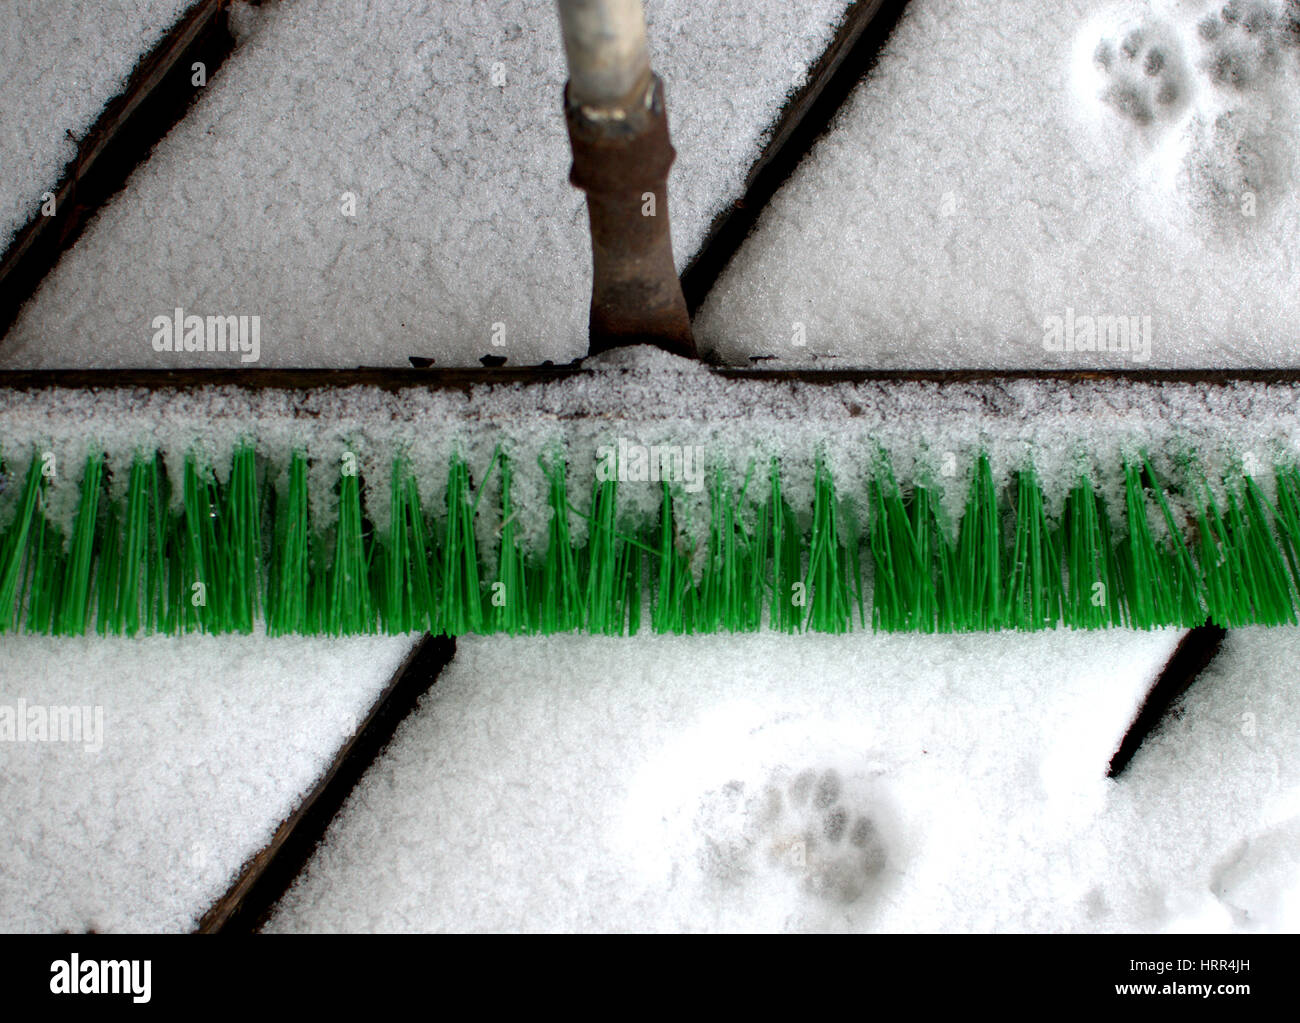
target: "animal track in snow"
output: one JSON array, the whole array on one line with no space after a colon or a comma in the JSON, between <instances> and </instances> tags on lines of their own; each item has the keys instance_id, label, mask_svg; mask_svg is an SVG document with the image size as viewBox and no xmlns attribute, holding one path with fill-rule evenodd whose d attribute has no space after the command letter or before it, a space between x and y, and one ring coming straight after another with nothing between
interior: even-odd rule
<instances>
[{"instance_id":1,"label":"animal track in snow","mask_svg":"<svg viewBox=\"0 0 1300 1023\"><path fill-rule=\"evenodd\" d=\"M1287 931L1287 918L1294 918L1294 909L1288 912L1287 906L1300 904L1300 818L1293 817L1248 838L1241 839L1217 865L1210 877L1210 890L1226 909L1240 928Z\"/></svg>"},{"instance_id":2,"label":"animal track in snow","mask_svg":"<svg viewBox=\"0 0 1300 1023\"><path fill-rule=\"evenodd\" d=\"M1300 160L1289 141L1295 134L1300 88L1300 0L1217 0L1213 4L1191 0L1165 0L1155 3L1125 4L1090 21L1081 33L1078 54L1085 104L1101 114L1100 128L1122 148L1098 159L1099 170L1111 174L1124 168L1158 187L1172 189L1176 202L1192 213L1195 222L1213 230L1240 230L1277 203L1300 178Z\"/></svg>"},{"instance_id":3,"label":"animal track in snow","mask_svg":"<svg viewBox=\"0 0 1300 1023\"><path fill-rule=\"evenodd\" d=\"M1142 127L1171 125L1186 106L1191 92L1191 81L1181 42L1168 25L1158 22L1127 25L1115 36L1105 36L1097 43L1092 59L1102 80L1101 99L1127 120Z\"/></svg>"},{"instance_id":4,"label":"animal track in snow","mask_svg":"<svg viewBox=\"0 0 1300 1023\"><path fill-rule=\"evenodd\" d=\"M758 872L776 871L796 881L802 891L834 905L849 906L859 902L875 885L889 860L876 809L848 797L843 779L835 768L806 769L792 775L785 769L777 771L758 791L747 791L744 781L733 780L705 799L712 806L706 816L716 827L705 838L703 865L713 880L728 885L739 885Z\"/></svg>"},{"instance_id":5,"label":"animal track in snow","mask_svg":"<svg viewBox=\"0 0 1300 1023\"><path fill-rule=\"evenodd\" d=\"M1300 2L1270 3L1265 0L1231 0L1222 7L1207 14L1196 25L1203 53L1200 65L1216 86L1241 91L1254 89L1273 80L1283 69L1283 60L1293 59L1300 50Z\"/></svg>"},{"instance_id":6,"label":"animal track in snow","mask_svg":"<svg viewBox=\"0 0 1300 1023\"><path fill-rule=\"evenodd\" d=\"M1294 104L1286 97L1295 87L1294 75L1300 70L1300 0L1231 0L1211 7L1196 22L1197 64L1208 85L1206 101L1192 122L1193 141L1185 167L1185 178L1195 203L1228 224L1255 216L1257 203L1267 206L1294 184L1295 157L1288 154L1283 139L1294 131Z\"/></svg>"},{"instance_id":7,"label":"animal track in snow","mask_svg":"<svg viewBox=\"0 0 1300 1023\"><path fill-rule=\"evenodd\" d=\"M1266 202L1278 189L1285 176L1279 169L1281 165L1275 139L1270 137L1267 124L1251 110L1230 109L1196 121L1196 144L1184 169L1185 180L1194 201L1207 211L1220 216L1242 214L1253 217L1258 202Z\"/></svg>"},{"instance_id":8,"label":"animal track in snow","mask_svg":"<svg viewBox=\"0 0 1300 1023\"><path fill-rule=\"evenodd\" d=\"M842 805L843 783L834 768L819 773L806 769L792 779L783 794L779 785L769 783L761 794L760 813L754 823L767 856L800 878L805 891L844 905L856 902L886 866L886 852L876 823L868 812Z\"/></svg>"}]
</instances>

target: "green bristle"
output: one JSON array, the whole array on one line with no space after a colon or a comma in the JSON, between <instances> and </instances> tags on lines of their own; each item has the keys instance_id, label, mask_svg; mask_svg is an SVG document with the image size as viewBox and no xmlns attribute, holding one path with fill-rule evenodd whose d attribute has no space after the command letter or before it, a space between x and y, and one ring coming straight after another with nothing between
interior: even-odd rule
<instances>
[{"instance_id":1,"label":"green bristle","mask_svg":"<svg viewBox=\"0 0 1300 1023\"><path fill-rule=\"evenodd\" d=\"M454 456L450 466L447 495L447 517L442 546L442 569L440 622L446 634L455 635L482 631L482 596L474 524L475 509L467 464L458 456Z\"/></svg>"},{"instance_id":2,"label":"green bristle","mask_svg":"<svg viewBox=\"0 0 1300 1023\"><path fill-rule=\"evenodd\" d=\"M761 628L764 614L773 604L775 593L775 585L769 566L773 541L774 517L770 499L755 506L755 527L750 541L749 562L749 572L754 584L753 600L755 605L751 613L755 629ZM748 475L753 476L756 467L751 463ZM745 489L748 490L751 480L747 477Z\"/></svg>"},{"instance_id":3,"label":"green bristle","mask_svg":"<svg viewBox=\"0 0 1300 1023\"><path fill-rule=\"evenodd\" d=\"M833 484L822 460L818 458L815 469L813 521L805 591L808 603L807 618L810 627L816 631L836 633L844 632L852 627L852 612L849 595L849 560L841 542L836 508L837 500Z\"/></svg>"},{"instance_id":4,"label":"green bristle","mask_svg":"<svg viewBox=\"0 0 1300 1023\"><path fill-rule=\"evenodd\" d=\"M385 631L391 634L433 630L436 613L432 592L427 541L416 481L405 461L397 458L393 463L390 487L390 530L383 557L379 561L383 566L382 585L374 591L384 595L381 607Z\"/></svg>"},{"instance_id":5,"label":"green bristle","mask_svg":"<svg viewBox=\"0 0 1300 1023\"><path fill-rule=\"evenodd\" d=\"M40 512L39 504L36 519L28 541L29 553L29 567L19 600L27 605L26 631L30 633L49 633L54 603L57 595L58 563L63 539Z\"/></svg>"},{"instance_id":6,"label":"green bristle","mask_svg":"<svg viewBox=\"0 0 1300 1023\"><path fill-rule=\"evenodd\" d=\"M627 609L627 630L629 635L636 635L640 629L642 607L643 581L642 566L645 553L645 542L627 542L623 551L624 563L620 572L625 581L624 601Z\"/></svg>"},{"instance_id":7,"label":"green bristle","mask_svg":"<svg viewBox=\"0 0 1300 1023\"><path fill-rule=\"evenodd\" d=\"M120 537L121 501L109 501L105 515L101 518L96 546L100 552L96 591L96 630L101 635L108 635L111 630L118 586L118 578L122 571L120 553Z\"/></svg>"},{"instance_id":8,"label":"green bristle","mask_svg":"<svg viewBox=\"0 0 1300 1023\"><path fill-rule=\"evenodd\" d=\"M181 561L183 577L181 590L189 594L192 612L182 610L187 626L209 632L219 632L222 618L224 595L220 577L221 548L218 547L215 505L215 483L210 471L200 471L195 455L186 457L183 473L184 517L186 552Z\"/></svg>"},{"instance_id":9,"label":"green bristle","mask_svg":"<svg viewBox=\"0 0 1300 1023\"><path fill-rule=\"evenodd\" d=\"M41 460L33 456L29 466L14 518L5 533L3 544L0 548L0 631L16 631L22 617L20 590L28 549L28 541L36 520L41 491L44 484Z\"/></svg>"},{"instance_id":10,"label":"green bristle","mask_svg":"<svg viewBox=\"0 0 1300 1023\"><path fill-rule=\"evenodd\" d=\"M695 590L691 576L689 553L680 549L669 482L665 481L661 483L661 495L656 558L658 575L655 599L652 608L652 629L658 633L682 634L690 631L695 615Z\"/></svg>"},{"instance_id":11,"label":"green bristle","mask_svg":"<svg viewBox=\"0 0 1300 1023\"><path fill-rule=\"evenodd\" d=\"M715 495L719 500L720 506L715 513L711 531L709 570L706 576L713 584L712 588L716 605L711 617L715 629L734 632L750 630L757 627L762 618L755 618L755 610L761 615L761 601L755 609L751 599L762 594L761 580L756 594L755 583L749 574L753 561L751 540L737 521L738 496L724 483L720 473L715 488ZM743 490L738 499L743 502Z\"/></svg>"},{"instance_id":12,"label":"green bristle","mask_svg":"<svg viewBox=\"0 0 1300 1023\"><path fill-rule=\"evenodd\" d=\"M1204 584L1184 537L1183 530L1175 520L1163 488L1160 484L1145 454L1143 464L1146 476L1150 479L1160 512L1171 541L1161 552L1170 581L1167 615L1167 624L1191 627L1205 622Z\"/></svg>"},{"instance_id":13,"label":"green bristle","mask_svg":"<svg viewBox=\"0 0 1300 1023\"><path fill-rule=\"evenodd\" d=\"M1121 626L1124 622L1117 554L1111 540L1109 517L1104 500L1099 497L1086 477L1081 476L1078 483L1070 492L1065 503L1060 531L1066 584L1063 596L1062 621L1073 628L1091 629Z\"/></svg>"},{"instance_id":14,"label":"green bristle","mask_svg":"<svg viewBox=\"0 0 1300 1023\"><path fill-rule=\"evenodd\" d=\"M308 577L305 593L305 606L303 632L310 634L317 634L327 631L330 614L328 602L332 594L330 583L330 569L331 563L328 553L331 544L320 531L312 527L308 542Z\"/></svg>"},{"instance_id":15,"label":"green bristle","mask_svg":"<svg viewBox=\"0 0 1300 1023\"><path fill-rule=\"evenodd\" d=\"M587 631L594 634L621 635L634 633L639 625L640 603L640 559L643 546L649 553L657 553L654 549L635 537L624 534L617 527L617 481L610 479L594 483L590 511L586 514L571 506L568 510L586 520L588 528L588 544L581 554L575 553L574 562L586 583L582 591L582 621Z\"/></svg>"},{"instance_id":16,"label":"green bristle","mask_svg":"<svg viewBox=\"0 0 1300 1023\"><path fill-rule=\"evenodd\" d=\"M1062 594L1061 560L1058 548L1059 539L1047 518L1042 491L1032 470L1017 473L1015 544L1008 581L1008 604L1002 619L1013 628L1029 631L1055 627L1062 618Z\"/></svg>"},{"instance_id":17,"label":"green bristle","mask_svg":"<svg viewBox=\"0 0 1300 1023\"><path fill-rule=\"evenodd\" d=\"M621 533L617 525L617 481L609 480L595 485L591 499L590 534L587 547L588 587L586 591L586 631L607 636L632 636L640 625L641 605L641 570L642 544L640 539Z\"/></svg>"},{"instance_id":18,"label":"green bristle","mask_svg":"<svg viewBox=\"0 0 1300 1023\"><path fill-rule=\"evenodd\" d=\"M412 626L417 629L427 629L434 632L438 627L438 598L435 583L437 576L431 561L429 533L420 503L417 480L412 474L405 478L405 503L410 555L409 571L410 575L413 613Z\"/></svg>"},{"instance_id":19,"label":"green bristle","mask_svg":"<svg viewBox=\"0 0 1300 1023\"><path fill-rule=\"evenodd\" d=\"M778 463L773 459L770 466L768 514L771 525L773 575L772 601L769 622L772 627L784 632L796 632L802 629L807 600L798 598L800 588L806 585L802 577L804 545L802 534L796 524L793 511L783 497Z\"/></svg>"},{"instance_id":20,"label":"green bristle","mask_svg":"<svg viewBox=\"0 0 1300 1023\"><path fill-rule=\"evenodd\" d=\"M309 618L310 542L307 461L302 453L294 451L290 461L287 486L283 495L278 495L275 507L275 539L268 586L267 609L267 626L269 634L280 635L306 632Z\"/></svg>"},{"instance_id":21,"label":"green bristle","mask_svg":"<svg viewBox=\"0 0 1300 1023\"><path fill-rule=\"evenodd\" d=\"M644 566L647 557L656 553L649 542L649 538L643 530L641 538L623 537L624 545L620 557L619 575L623 582L622 601L626 618L627 636L635 635L640 631L643 606L646 596Z\"/></svg>"},{"instance_id":22,"label":"green bristle","mask_svg":"<svg viewBox=\"0 0 1300 1023\"><path fill-rule=\"evenodd\" d=\"M536 631L546 634L570 631L582 627L584 615L578 569L569 529L569 504L567 494L566 468L563 460L541 465L549 480L548 504L550 511L547 546L543 558L534 617Z\"/></svg>"},{"instance_id":23,"label":"green bristle","mask_svg":"<svg viewBox=\"0 0 1300 1023\"><path fill-rule=\"evenodd\" d=\"M921 485L915 488L910 502L906 501L887 461L882 461L880 472L869 484L869 499L872 518L870 536L874 583L873 626L879 631L935 631L938 611L937 590L935 584L934 518L929 490Z\"/></svg>"},{"instance_id":24,"label":"green bristle","mask_svg":"<svg viewBox=\"0 0 1300 1023\"><path fill-rule=\"evenodd\" d=\"M1122 577L1129 610L1129 624L1143 630L1165 623L1167 596L1162 586L1163 580L1161 560L1151 535L1143 489L1137 468L1129 464L1125 469L1125 493L1127 520L1129 533L1121 545L1125 556L1121 560Z\"/></svg>"},{"instance_id":25,"label":"green bristle","mask_svg":"<svg viewBox=\"0 0 1300 1023\"><path fill-rule=\"evenodd\" d=\"M715 474L710 492L710 529L707 544L707 555L694 606L697 628L701 631L751 631L760 628L766 588L764 566L766 555L762 538L749 533L738 520L737 509L743 505L750 480L747 478L738 494L727 485L724 473L719 469Z\"/></svg>"},{"instance_id":26,"label":"green bristle","mask_svg":"<svg viewBox=\"0 0 1300 1023\"><path fill-rule=\"evenodd\" d=\"M531 632L528 572L517 538L516 510L512 500L513 464L508 455L502 454L499 461L501 478L501 520L499 528L500 540L497 563L497 578L492 587L492 598L489 602L492 608L491 629L513 635Z\"/></svg>"},{"instance_id":27,"label":"green bristle","mask_svg":"<svg viewBox=\"0 0 1300 1023\"><path fill-rule=\"evenodd\" d=\"M746 529L733 514L737 524L740 567L732 621L735 631L756 631L761 628L768 594L772 587L768 571L771 514L766 508L755 508L756 519L753 531ZM753 505L748 495L755 476L755 465L751 463L740 491L734 498L733 507L739 509Z\"/></svg>"},{"instance_id":28,"label":"green bristle","mask_svg":"<svg viewBox=\"0 0 1300 1023\"><path fill-rule=\"evenodd\" d=\"M329 596L324 630L331 635L353 635L371 633L377 630L370 590L369 549L363 527L360 495L361 481L357 472L344 473L339 477L338 516L334 539L334 553L326 584Z\"/></svg>"},{"instance_id":29,"label":"green bristle","mask_svg":"<svg viewBox=\"0 0 1300 1023\"><path fill-rule=\"evenodd\" d=\"M1206 490L1198 520L1202 548L1200 560L1210 620L1226 627L1237 627L1250 624L1294 624L1296 620L1291 587L1283 554L1274 538L1270 524L1276 515L1253 480L1247 478L1243 491L1227 493L1227 509L1222 514Z\"/></svg>"},{"instance_id":30,"label":"green bristle","mask_svg":"<svg viewBox=\"0 0 1300 1023\"><path fill-rule=\"evenodd\" d=\"M1277 493L1277 504L1273 511L1278 533L1279 544L1290 570L1292 590L1300 592L1300 514L1300 470L1294 467L1276 469L1275 478Z\"/></svg>"},{"instance_id":31,"label":"green bristle","mask_svg":"<svg viewBox=\"0 0 1300 1023\"><path fill-rule=\"evenodd\" d=\"M145 482L147 490L147 504L144 514L144 578L143 603L145 620L144 631L148 633L158 632L166 615L164 605L166 590L165 553L168 491L165 470L160 456L156 456L146 465Z\"/></svg>"},{"instance_id":32,"label":"green bristle","mask_svg":"<svg viewBox=\"0 0 1300 1023\"><path fill-rule=\"evenodd\" d=\"M92 456L87 459L83 474L77 511L61 591L61 604L53 631L61 635L83 635L88 627L90 615L91 578L94 561L95 526L98 514L103 473L103 458L98 456Z\"/></svg>"},{"instance_id":33,"label":"green bristle","mask_svg":"<svg viewBox=\"0 0 1300 1023\"><path fill-rule=\"evenodd\" d=\"M994 631L1002 626L1003 547L997 497L987 456L982 455L978 458L955 544L940 543L939 627L941 631Z\"/></svg>"},{"instance_id":34,"label":"green bristle","mask_svg":"<svg viewBox=\"0 0 1300 1023\"><path fill-rule=\"evenodd\" d=\"M155 455L153 470L150 519L148 594L149 622L147 628L149 632L165 632L168 628L168 620L174 616L168 602L168 548L174 541L173 521L169 511L171 504L171 485L161 455Z\"/></svg>"},{"instance_id":35,"label":"green bristle","mask_svg":"<svg viewBox=\"0 0 1300 1023\"><path fill-rule=\"evenodd\" d=\"M624 631L626 578L622 555L626 544L618 537L616 529L617 497L617 480L597 481L593 487L590 513L587 517L588 529L586 586L585 590L586 630L594 634L620 635Z\"/></svg>"},{"instance_id":36,"label":"green bristle","mask_svg":"<svg viewBox=\"0 0 1300 1023\"><path fill-rule=\"evenodd\" d=\"M851 603L857 607L858 626L865 628L867 623L866 607L867 597L863 582L862 561L862 552L865 545L864 535L854 502L841 502L839 510L843 547L847 558L846 571L852 582Z\"/></svg>"},{"instance_id":37,"label":"green bristle","mask_svg":"<svg viewBox=\"0 0 1300 1023\"><path fill-rule=\"evenodd\" d=\"M185 517L183 510L168 513L165 525L165 565L166 588L163 600L165 614L159 626L160 631L173 634L189 631L193 626L192 589L186 581L193 577L193 572L187 571L188 557Z\"/></svg>"},{"instance_id":38,"label":"green bristle","mask_svg":"<svg viewBox=\"0 0 1300 1023\"><path fill-rule=\"evenodd\" d=\"M1125 466L1125 498L1129 533L1121 545L1121 574L1129 615L1128 624L1141 630L1170 625L1192 625L1204 621L1201 593L1203 587L1189 553L1175 524L1163 491L1145 458L1141 467L1131 464ZM1148 517L1147 489L1155 495L1157 505L1172 537L1172 543L1157 544L1153 537ZM1142 481L1144 473L1150 484L1149 489Z\"/></svg>"},{"instance_id":39,"label":"green bristle","mask_svg":"<svg viewBox=\"0 0 1300 1023\"><path fill-rule=\"evenodd\" d=\"M1278 516L1253 478L1245 477L1245 494L1242 498L1247 526L1247 576L1253 589L1253 601L1256 623L1268 625L1297 624L1295 604L1284 558L1272 526Z\"/></svg>"},{"instance_id":40,"label":"green bristle","mask_svg":"<svg viewBox=\"0 0 1300 1023\"><path fill-rule=\"evenodd\" d=\"M403 478L404 466L401 460L393 460L390 482L390 526L388 535L383 545L383 555L377 562L383 567L380 582L373 590L381 596L380 605L383 630L389 634L400 634L407 631L413 616L410 605L410 588L406 568L409 557Z\"/></svg>"},{"instance_id":41,"label":"green bristle","mask_svg":"<svg viewBox=\"0 0 1300 1023\"><path fill-rule=\"evenodd\" d=\"M1242 604L1240 551L1232 543L1218 509L1212 500L1207 499L1199 512L1198 519L1202 548L1200 561L1206 584L1207 601L1211 620L1221 625L1232 627L1239 623Z\"/></svg>"},{"instance_id":42,"label":"green bristle","mask_svg":"<svg viewBox=\"0 0 1300 1023\"><path fill-rule=\"evenodd\" d=\"M658 544L657 565L658 585L652 600L651 615L651 628L659 634L678 632L673 616L678 606L676 601L671 598L675 580L676 555L670 489L665 480L660 485L660 506L657 536Z\"/></svg>"},{"instance_id":43,"label":"green bristle","mask_svg":"<svg viewBox=\"0 0 1300 1023\"><path fill-rule=\"evenodd\" d=\"M260 607L261 507L258 493L255 449L245 444L236 449L233 458L232 469L223 504L225 532L224 537L229 556L223 563L225 591L223 595L223 607L228 617L224 625L227 630L248 633L252 632Z\"/></svg>"},{"instance_id":44,"label":"green bristle","mask_svg":"<svg viewBox=\"0 0 1300 1023\"><path fill-rule=\"evenodd\" d=\"M121 537L118 543L120 562L117 567L116 592L112 594L107 628L112 634L134 636L141 630L142 618L146 627L152 622L151 599L155 594L154 585L161 582L160 573L153 561L151 539L152 515L159 514L155 493L158 470L157 460L138 457L132 463L125 502L125 509L120 521Z\"/></svg>"},{"instance_id":45,"label":"green bristle","mask_svg":"<svg viewBox=\"0 0 1300 1023\"><path fill-rule=\"evenodd\" d=\"M734 510L731 504L730 495L719 470L710 486L710 526L702 575L697 587L698 607L694 627L701 631L710 632L724 630L730 613L735 581L732 572L736 564L734 526Z\"/></svg>"},{"instance_id":46,"label":"green bristle","mask_svg":"<svg viewBox=\"0 0 1300 1023\"><path fill-rule=\"evenodd\" d=\"M1055 520L1033 468L1014 473L1007 491L997 491L989 458L978 456L956 530L941 524L937 496L924 485L901 486L883 455L865 485L866 529L859 529L852 502L841 502L826 461L814 458L809 518L799 519L783 492L781 467L771 460L761 501L749 497L754 467L737 487L722 469L711 474L707 520L685 524L666 480L653 518L642 522L620 510L620 483L598 480L585 511L569 505L565 461L558 451L543 462L550 516L541 552L524 551L516 518L516 467L500 448L483 475L502 474L495 574L489 578L479 557L475 528L486 486L473 487L468 464L454 456L448 468L445 519L430 529L409 463L395 459L389 496L392 521L384 537L374 537L363 514L364 479L344 474L337 483L337 519L325 537L311 529L308 458L292 454L285 482L263 506L257 454L250 443L234 450L227 483L195 457L185 459L176 511L161 456L137 456L115 467L99 455L87 459L68 536L45 515L43 458L32 456L20 487L10 494L0 546L0 631L74 635L252 631L262 619L269 634L471 633L637 632L643 599L651 599L650 626L660 634L758 630L843 632L867 620L879 631L908 631L1189 626L1211 620L1225 626L1295 624L1300 593L1300 469L1280 466L1274 503L1251 477L1214 487L1187 458L1174 481L1161 481L1146 457L1123 467L1124 513L1117 528L1087 476L1078 477ZM122 497L105 496L113 469L128 473ZM871 557L871 588L864 591L860 557ZM585 541L576 543L570 524L585 519Z\"/></svg>"}]
</instances>

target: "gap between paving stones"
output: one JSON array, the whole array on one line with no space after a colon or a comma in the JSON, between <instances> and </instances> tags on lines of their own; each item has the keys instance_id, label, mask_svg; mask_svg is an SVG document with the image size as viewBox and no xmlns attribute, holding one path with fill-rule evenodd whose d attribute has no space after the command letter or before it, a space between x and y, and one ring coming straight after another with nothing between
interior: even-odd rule
<instances>
[{"instance_id":1,"label":"gap between paving stones","mask_svg":"<svg viewBox=\"0 0 1300 1023\"><path fill-rule=\"evenodd\" d=\"M66 167L62 181L53 190L55 210L51 217L39 212L18 233L0 261L0 340L5 335L25 304L103 205L125 185L132 172L147 159L154 146L183 118L203 87L193 85L193 64L202 63L209 80L235 48L227 17L230 0L198 0L137 65L122 92L109 102L80 143L76 158Z\"/></svg>"},{"instance_id":2,"label":"gap between paving stones","mask_svg":"<svg viewBox=\"0 0 1300 1023\"><path fill-rule=\"evenodd\" d=\"M1218 655L1228 630L1215 625L1204 625L1190 630L1179 643L1166 665L1150 689L1110 763L1107 774L1111 778L1118 778L1124 773L1148 736L1160 726L1174 706Z\"/></svg>"},{"instance_id":3,"label":"gap between paving stones","mask_svg":"<svg viewBox=\"0 0 1300 1023\"><path fill-rule=\"evenodd\" d=\"M396 729L414 709L420 697L430 689L456 652L454 639L427 636L420 640L380 695L355 734L344 743L320 779L289 818L282 822L269 843L249 860L229 888L201 918L196 933L251 933L257 931L306 865L329 826L361 778L391 740Z\"/></svg>"},{"instance_id":4,"label":"gap between paving stones","mask_svg":"<svg viewBox=\"0 0 1300 1023\"><path fill-rule=\"evenodd\" d=\"M846 12L826 50L810 70L804 85L790 96L773 125L769 139L747 175L743 196L715 217L698 252L691 258L681 277L688 310L693 317L757 221L769 201L828 128L832 120L857 85L868 74L902 14L908 0L857 0Z\"/></svg>"}]
</instances>

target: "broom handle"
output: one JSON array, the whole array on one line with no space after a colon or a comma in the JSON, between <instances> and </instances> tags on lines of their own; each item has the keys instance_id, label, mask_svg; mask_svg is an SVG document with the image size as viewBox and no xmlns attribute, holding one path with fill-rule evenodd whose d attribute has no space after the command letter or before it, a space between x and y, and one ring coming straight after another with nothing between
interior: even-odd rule
<instances>
[{"instance_id":1,"label":"broom handle","mask_svg":"<svg viewBox=\"0 0 1300 1023\"><path fill-rule=\"evenodd\" d=\"M571 101L580 106L608 109L623 106L643 94L651 72L644 15L641 0L557 0L569 71L569 93Z\"/></svg>"},{"instance_id":2,"label":"broom handle","mask_svg":"<svg viewBox=\"0 0 1300 1023\"><path fill-rule=\"evenodd\" d=\"M662 82L651 71L641 0L556 0L570 72L565 94L565 114L573 156L570 183L586 191L593 255L593 281L589 323L589 354L633 344L652 344L682 356L698 357L685 302L673 260L667 202L667 178L675 153L670 143Z\"/></svg>"}]
</instances>

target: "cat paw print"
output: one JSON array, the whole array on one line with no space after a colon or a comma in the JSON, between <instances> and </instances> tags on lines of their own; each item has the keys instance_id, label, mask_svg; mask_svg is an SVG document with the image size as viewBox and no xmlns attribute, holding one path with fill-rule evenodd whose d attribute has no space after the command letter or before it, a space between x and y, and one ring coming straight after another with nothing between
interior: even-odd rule
<instances>
[{"instance_id":1,"label":"cat paw print","mask_svg":"<svg viewBox=\"0 0 1300 1023\"><path fill-rule=\"evenodd\" d=\"M744 782L733 778L719 789L706 792L701 800L696 822L702 836L699 858L704 874L722 886L734 886L743 882L753 873L753 842L746 832L747 800Z\"/></svg>"},{"instance_id":2,"label":"cat paw print","mask_svg":"<svg viewBox=\"0 0 1300 1023\"><path fill-rule=\"evenodd\" d=\"M798 879L805 891L842 906L857 902L868 890L887 865L886 847L872 813L846 804L841 776L834 769L801 771L787 782L778 777L764 787L751 814L753 843L770 862Z\"/></svg>"},{"instance_id":3,"label":"cat paw print","mask_svg":"<svg viewBox=\"0 0 1300 1023\"><path fill-rule=\"evenodd\" d=\"M1282 126L1291 119L1287 109L1294 104L1295 76L1300 69L1300 0L1230 0L1216 4L1195 23L1200 53L1198 63L1212 99L1193 120L1186 174L1193 202L1220 227L1241 230L1276 207L1277 199L1286 193L1297 173L1296 157Z\"/></svg>"},{"instance_id":4,"label":"cat paw print","mask_svg":"<svg viewBox=\"0 0 1300 1023\"><path fill-rule=\"evenodd\" d=\"M1277 194L1283 177L1276 140L1269 131L1267 122L1260 122L1250 109L1230 109L1205 120L1198 118L1196 134L1197 143L1187 163L1185 173L1191 195L1200 208L1214 216L1220 225L1245 224L1268 208L1269 200Z\"/></svg>"},{"instance_id":5,"label":"cat paw print","mask_svg":"<svg viewBox=\"0 0 1300 1023\"><path fill-rule=\"evenodd\" d=\"M1141 128L1159 128L1173 123L1187 105L1191 94L1191 80L1182 45L1172 30L1161 23L1149 22L1128 26L1099 40L1092 56L1092 62L1101 82L1100 98L1124 119Z\"/></svg>"},{"instance_id":6,"label":"cat paw print","mask_svg":"<svg viewBox=\"0 0 1300 1023\"><path fill-rule=\"evenodd\" d=\"M1300 0L1231 0L1203 17L1196 25L1202 52L1200 64L1209 80L1218 88L1238 92L1253 91L1269 85L1282 70L1286 61L1295 59L1300 50Z\"/></svg>"}]
</instances>

